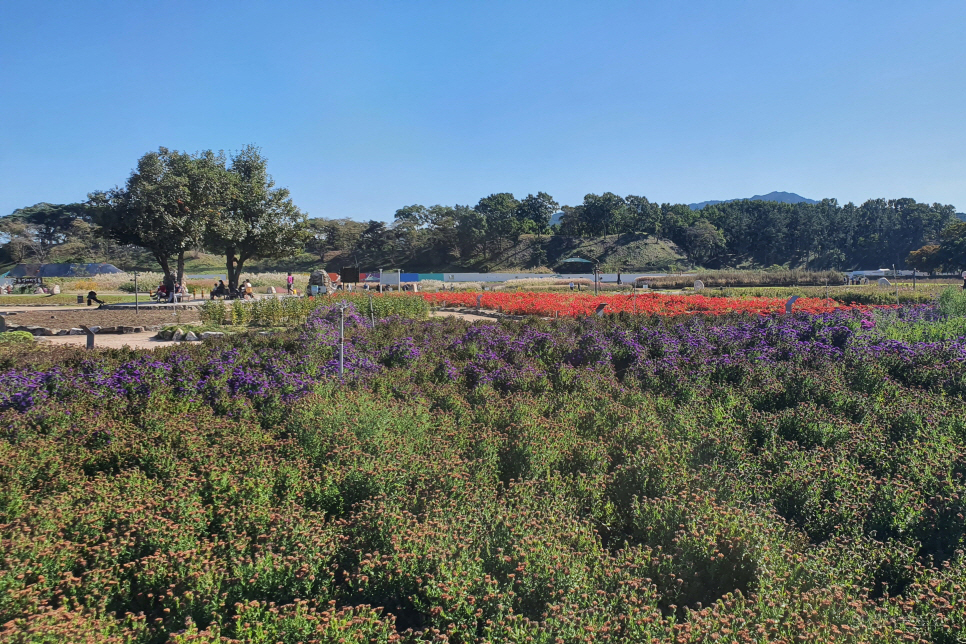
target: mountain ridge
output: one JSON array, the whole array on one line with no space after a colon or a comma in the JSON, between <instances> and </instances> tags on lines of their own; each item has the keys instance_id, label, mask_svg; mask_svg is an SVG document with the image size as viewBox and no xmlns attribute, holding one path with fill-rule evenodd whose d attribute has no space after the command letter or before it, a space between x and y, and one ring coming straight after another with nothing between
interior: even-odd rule
<instances>
[{"instance_id":1,"label":"mountain ridge","mask_svg":"<svg viewBox=\"0 0 966 644\"><path fill-rule=\"evenodd\" d=\"M764 195L756 195L750 198L738 198L723 200L712 200L688 204L692 210L700 210L709 205L714 205L736 201L771 201L785 203L802 203L815 204L820 202L806 198L794 193L779 191L774 191Z\"/></svg>"}]
</instances>

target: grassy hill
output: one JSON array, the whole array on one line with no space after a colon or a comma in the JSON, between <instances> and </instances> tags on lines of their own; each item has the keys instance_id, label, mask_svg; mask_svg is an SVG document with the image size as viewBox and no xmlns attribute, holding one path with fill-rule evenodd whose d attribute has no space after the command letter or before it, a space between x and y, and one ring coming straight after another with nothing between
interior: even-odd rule
<instances>
[{"instance_id":1,"label":"grassy hill","mask_svg":"<svg viewBox=\"0 0 966 644\"><path fill-rule=\"evenodd\" d=\"M544 269L553 271L564 259L575 257L600 260L602 269L633 271L666 270L674 266L680 267L687 264L687 259L677 246L669 241L646 235L613 235L592 239L554 235L545 236L527 235L521 237L517 243L498 254L491 260L478 260L473 263L475 268L488 267L491 272Z\"/></svg>"}]
</instances>

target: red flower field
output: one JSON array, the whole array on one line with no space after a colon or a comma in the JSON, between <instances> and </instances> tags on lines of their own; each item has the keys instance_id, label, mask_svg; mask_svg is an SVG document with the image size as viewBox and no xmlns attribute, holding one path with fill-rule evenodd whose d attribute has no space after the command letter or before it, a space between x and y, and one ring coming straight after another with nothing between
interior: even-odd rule
<instances>
[{"instance_id":1,"label":"red flower field","mask_svg":"<svg viewBox=\"0 0 966 644\"><path fill-rule=\"evenodd\" d=\"M721 314L738 312L764 315L784 312L786 300L782 298L749 297L741 298L710 297L698 295L674 295L657 293L605 295L520 292L488 292L482 293L462 292L423 293L424 298L432 304L475 307L480 296L482 309L501 310L507 314L550 316L557 315L572 316L592 314L602 302L607 305L605 311L610 313L623 312L668 315L695 313ZM844 308L864 310L870 307L855 304L844 305L837 301L815 298L799 298L794 305L794 310L812 313L825 313Z\"/></svg>"}]
</instances>

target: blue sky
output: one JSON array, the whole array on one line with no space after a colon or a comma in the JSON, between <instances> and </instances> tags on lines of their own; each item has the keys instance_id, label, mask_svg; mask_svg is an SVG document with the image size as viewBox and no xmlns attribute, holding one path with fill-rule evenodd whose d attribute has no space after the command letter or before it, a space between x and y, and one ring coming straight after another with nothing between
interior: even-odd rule
<instances>
[{"instance_id":1,"label":"blue sky","mask_svg":"<svg viewBox=\"0 0 966 644\"><path fill-rule=\"evenodd\" d=\"M857 202L874 197L901 197L966 206L966 1L952 2L700 2L175 2L110 2L6 0L0 4L0 214L41 201L81 201L89 191L123 184L139 156L160 146L190 151L260 145L278 184L290 188L296 204L313 216L389 220L397 208L410 204L471 204L491 192L548 192L563 204L578 204L586 193L609 191L676 203L749 196L777 190Z\"/></svg>"}]
</instances>

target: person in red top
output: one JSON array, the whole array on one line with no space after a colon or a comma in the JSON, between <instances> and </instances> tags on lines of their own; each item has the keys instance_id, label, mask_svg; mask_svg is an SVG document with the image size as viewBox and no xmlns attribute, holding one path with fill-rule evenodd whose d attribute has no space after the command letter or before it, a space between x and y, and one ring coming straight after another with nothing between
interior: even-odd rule
<instances>
[{"instance_id":1,"label":"person in red top","mask_svg":"<svg viewBox=\"0 0 966 644\"><path fill-rule=\"evenodd\" d=\"M288 272L287 279L287 291L290 296L293 292L294 286L294 278L291 272Z\"/></svg>"}]
</instances>

